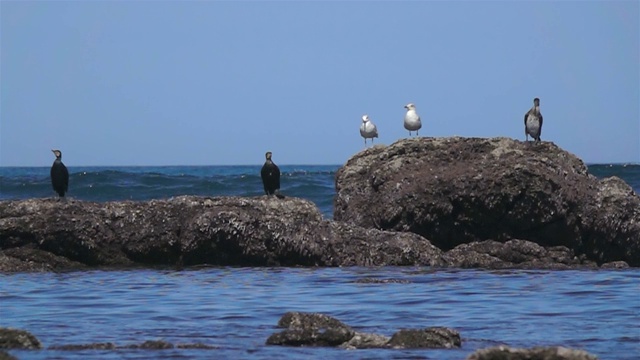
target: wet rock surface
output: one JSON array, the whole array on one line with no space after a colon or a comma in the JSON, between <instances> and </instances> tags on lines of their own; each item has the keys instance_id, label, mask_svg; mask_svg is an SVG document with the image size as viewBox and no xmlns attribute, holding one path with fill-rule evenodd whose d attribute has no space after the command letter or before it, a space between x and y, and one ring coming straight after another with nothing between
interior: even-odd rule
<instances>
[{"instance_id":1,"label":"wet rock surface","mask_svg":"<svg viewBox=\"0 0 640 360\"><path fill-rule=\"evenodd\" d=\"M2 350L0 350L0 360L17 360L17 358L6 352Z\"/></svg>"},{"instance_id":2,"label":"wet rock surface","mask_svg":"<svg viewBox=\"0 0 640 360\"><path fill-rule=\"evenodd\" d=\"M544 360L598 360L596 356L592 355L585 351L560 347L536 347L529 349L512 348L505 346L498 346L479 350L468 356L465 360L531 360L535 359Z\"/></svg>"},{"instance_id":3,"label":"wet rock surface","mask_svg":"<svg viewBox=\"0 0 640 360\"><path fill-rule=\"evenodd\" d=\"M41 349L42 347L41 343L34 335L26 331L18 329L0 327L0 349Z\"/></svg>"},{"instance_id":4,"label":"wet rock surface","mask_svg":"<svg viewBox=\"0 0 640 360\"><path fill-rule=\"evenodd\" d=\"M156 265L182 266L201 265L276 266L426 265L443 266L442 252L427 240L415 234L381 231L325 220L316 206L307 200L288 197L284 199L263 196L254 198L226 197L214 198L183 196L166 200L154 200L146 202L116 202L98 203L68 200L40 199L0 202L0 271L53 271L94 267L126 267Z\"/></svg>"},{"instance_id":5,"label":"wet rock surface","mask_svg":"<svg viewBox=\"0 0 640 360\"><path fill-rule=\"evenodd\" d=\"M332 317L324 314L312 313L288 312L278 322L278 327L287 327L282 331L271 335L266 341L266 345L305 346L338 346L348 349L381 348L447 348L460 347L461 343L460 336L456 330L440 327L421 329L404 329L397 332L390 338L385 335L355 332L351 327Z\"/></svg>"},{"instance_id":6,"label":"wet rock surface","mask_svg":"<svg viewBox=\"0 0 640 360\"><path fill-rule=\"evenodd\" d=\"M314 313L310 313L288 312L278 321L278 326L287 328L280 332L272 334L266 341L267 345L308 346L338 346L348 341L354 336L354 332L350 327L336 319L324 314Z\"/></svg>"},{"instance_id":7,"label":"wet rock surface","mask_svg":"<svg viewBox=\"0 0 640 360\"><path fill-rule=\"evenodd\" d=\"M419 329L406 329L396 332L391 338L387 344L387 346L394 348L456 348L461 346L461 339L459 333L452 329L441 327L431 327L433 328Z\"/></svg>"},{"instance_id":8,"label":"wet rock surface","mask_svg":"<svg viewBox=\"0 0 640 360\"><path fill-rule=\"evenodd\" d=\"M380 334L362 333L355 331L348 325L328 315L317 313L288 312L282 316L277 325L286 329L270 336L266 341L266 345L305 346L328 346L346 349L367 349L371 348L390 349L423 348L459 348L461 344L461 336L456 330L443 327L434 327L423 329L403 329L388 337ZM528 349L510 348L506 346L495 347L478 350L468 356L466 360L528 360L532 359L551 360L595 360L598 358L584 351L560 347L536 347ZM211 350L219 349L219 347L201 343L183 343L175 344L162 340L149 340L144 342L118 346L112 342L83 344L65 344L48 346L47 350L66 351L78 351L91 350L114 351L125 349L136 349L153 351L171 349L188 349ZM24 330L0 327L0 349L18 349L40 350L44 348L35 336ZM16 359L12 355L5 351L0 350L0 359Z\"/></svg>"},{"instance_id":9,"label":"wet rock surface","mask_svg":"<svg viewBox=\"0 0 640 360\"><path fill-rule=\"evenodd\" d=\"M576 256L573 251L564 246L558 246L546 248L529 241L513 239L503 243L490 240L459 245L445 254L445 259L451 266L461 268L474 268L497 269L513 268L528 269L559 269L594 268L598 267L596 263L587 259L585 255ZM623 266L621 262L618 266Z\"/></svg>"},{"instance_id":10,"label":"wet rock surface","mask_svg":"<svg viewBox=\"0 0 640 360\"><path fill-rule=\"evenodd\" d=\"M502 242L513 239L527 240L545 247L564 246L599 264L621 260L632 266L640 266L640 197L623 181L616 177L600 180L588 174L587 168L581 160L550 142L527 143L507 138L421 138L403 139L389 146L375 146L353 156L336 174L337 194L334 203L334 219L368 228L418 233L446 252L461 244L491 240Z\"/></svg>"}]
</instances>

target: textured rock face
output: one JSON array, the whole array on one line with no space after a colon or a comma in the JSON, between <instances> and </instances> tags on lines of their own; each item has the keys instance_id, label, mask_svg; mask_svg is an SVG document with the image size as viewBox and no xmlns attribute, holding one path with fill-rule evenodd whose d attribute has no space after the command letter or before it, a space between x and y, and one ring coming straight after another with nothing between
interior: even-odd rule
<instances>
[{"instance_id":1,"label":"textured rock face","mask_svg":"<svg viewBox=\"0 0 640 360\"><path fill-rule=\"evenodd\" d=\"M551 247L545 248L533 242L514 239L503 243L490 240L459 245L445 254L445 259L450 266L461 268L473 268L496 269L512 268L535 269L560 269L583 268L596 268L597 264L592 261L585 259L585 255L578 257L569 249L564 246ZM624 267L626 263L611 263L603 264L603 267L612 268Z\"/></svg>"},{"instance_id":2,"label":"textured rock face","mask_svg":"<svg viewBox=\"0 0 640 360\"><path fill-rule=\"evenodd\" d=\"M337 173L334 219L370 228L411 232L422 235L444 251L460 244L491 239L502 242L511 239L529 240L543 246L565 246L598 262L625 261L634 266L640 266L640 198L621 180L614 178L601 181L588 174L586 167L580 159L549 142L534 144L503 138L414 138L401 140L389 146L376 146L353 156Z\"/></svg>"},{"instance_id":3,"label":"textured rock face","mask_svg":"<svg viewBox=\"0 0 640 360\"><path fill-rule=\"evenodd\" d=\"M286 329L280 332L272 334L266 341L266 345L303 346L339 346L346 349L386 348L398 349L413 348L452 348L461 346L461 339L459 333L455 330L443 327L435 327L423 329L406 329L400 330L394 334L390 338L379 334L361 333L354 331L351 327L332 317L324 314L314 313L288 312L278 321L278 326Z\"/></svg>"},{"instance_id":4,"label":"textured rock face","mask_svg":"<svg viewBox=\"0 0 640 360\"><path fill-rule=\"evenodd\" d=\"M42 347L41 343L35 336L28 332L23 330L17 329L0 327L0 349L41 349Z\"/></svg>"},{"instance_id":5,"label":"textured rock face","mask_svg":"<svg viewBox=\"0 0 640 360\"><path fill-rule=\"evenodd\" d=\"M548 360L597 360L597 357L582 350L571 349L562 347L537 347L529 349L523 349L511 348L504 346L499 346L486 349L479 350L468 356L465 360L529 360L533 359Z\"/></svg>"},{"instance_id":6,"label":"textured rock face","mask_svg":"<svg viewBox=\"0 0 640 360\"><path fill-rule=\"evenodd\" d=\"M455 330L442 327L433 327L435 328L417 329L404 329L397 332L392 336L387 346L394 348L456 348L461 346L461 339L459 333Z\"/></svg>"},{"instance_id":7,"label":"textured rock face","mask_svg":"<svg viewBox=\"0 0 640 360\"><path fill-rule=\"evenodd\" d=\"M98 266L132 266L142 264L173 265L194 265L198 264L259 266L264 265L342 266L353 265L443 265L442 252L417 234L388 232L323 220L321 213L312 202L295 198L279 199L267 196L252 198L231 197L209 198L184 196L171 199L145 202L117 202L99 203L45 199L0 202L0 271L52 270Z\"/></svg>"}]
</instances>

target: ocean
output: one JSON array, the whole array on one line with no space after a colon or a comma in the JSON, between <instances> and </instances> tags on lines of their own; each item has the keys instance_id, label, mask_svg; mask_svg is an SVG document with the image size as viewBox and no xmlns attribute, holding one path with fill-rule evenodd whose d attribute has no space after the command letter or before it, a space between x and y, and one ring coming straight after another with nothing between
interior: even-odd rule
<instances>
[{"instance_id":1,"label":"ocean","mask_svg":"<svg viewBox=\"0 0 640 360\"><path fill-rule=\"evenodd\" d=\"M192 269L98 270L58 273L0 274L0 326L24 329L38 337L45 349L36 351L9 351L20 359L241 359L288 359L311 358L334 359L463 359L474 350L501 344L517 347L549 346L558 345L583 349L603 359L638 359L640 355L640 269L602 270L483 270L435 269L426 267L324 268L268 268L201 267ZM263 194L259 173L260 166L172 166L168 167L70 167L70 197L78 200L97 201L161 199L179 195L225 196L255 196ZM277 331L276 322L287 311L321 312L338 318L358 331L390 335L399 329L444 326L458 330L462 338L461 349L433 350L347 350L328 348L295 348L264 345L268 336ZM285 195L306 198L316 203L326 218L331 220L335 173L340 166L283 166L282 191ZM47 168L0 168L0 200L54 197ZM148 340L163 340L173 343L201 343L217 347L213 349L140 350L136 349L63 351L46 349L50 346L110 342L118 346L138 344ZM589 171L597 177L620 176L640 194L640 165L589 165ZM367 279L394 280L399 281L366 283Z\"/></svg>"}]
</instances>

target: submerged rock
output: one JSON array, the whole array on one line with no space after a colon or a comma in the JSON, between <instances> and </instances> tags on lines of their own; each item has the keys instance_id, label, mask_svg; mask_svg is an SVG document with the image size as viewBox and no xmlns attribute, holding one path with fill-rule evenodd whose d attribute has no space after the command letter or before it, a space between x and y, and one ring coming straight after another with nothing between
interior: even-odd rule
<instances>
[{"instance_id":1,"label":"submerged rock","mask_svg":"<svg viewBox=\"0 0 640 360\"><path fill-rule=\"evenodd\" d=\"M114 267L148 265L188 266L201 264L251 266L322 266L445 265L441 251L419 235L376 230L325 220L317 207L309 201L290 197L283 199L263 196L254 198L181 196L172 199L137 202L128 201L100 203L69 200L65 202L52 199L32 199L0 202L0 271L57 270L110 266Z\"/></svg>"},{"instance_id":2,"label":"submerged rock","mask_svg":"<svg viewBox=\"0 0 640 360\"><path fill-rule=\"evenodd\" d=\"M0 327L0 349L41 349L42 347L40 342L34 335L27 331L18 329L10 328Z\"/></svg>"},{"instance_id":3,"label":"submerged rock","mask_svg":"<svg viewBox=\"0 0 640 360\"><path fill-rule=\"evenodd\" d=\"M2 350L0 350L0 360L17 360L17 358L6 352Z\"/></svg>"},{"instance_id":4,"label":"submerged rock","mask_svg":"<svg viewBox=\"0 0 640 360\"><path fill-rule=\"evenodd\" d=\"M161 340L149 340L139 344L135 344L124 346L121 348L132 349L137 349L156 350L173 349L174 345L168 342Z\"/></svg>"},{"instance_id":5,"label":"submerged rock","mask_svg":"<svg viewBox=\"0 0 640 360\"><path fill-rule=\"evenodd\" d=\"M545 247L564 246L599 263L624 261L633 266L640 266L640 197L626 184L616 177L600 180L588 174L587 168L580 159L549 142L527 143L507 138L423 138L402 139L389 146L377 146L356 154L336 174L335 220L375 229L409 232L420 234L445 251L462 244L492 239L499 242L515 239L529 240Z\"/></svg>"},{"instance_id":6,"label":"submerged rock","mask_svg":"<svg viewBox=\"0 0 640 360\"><path fill-rule=\"evenodd\" d=\"M562 347L537 347L529 349L524 349L512 348L505 346L499 346L486 349L478 350L466 358L466 360L530 360L534 359L547 360L597 360L597 357L582 350L571 349Z\"/></svg>"},{"instance_id":7,"label":"submerged rock","mask_svg":"<svg viewBox=\"0 0 640 360\"><path fill-rule=\"evenodd\" d=\"M104 343L75 344L53 345L47 348L50 350L73 351L92 350L106 350L129 349L159 350L176 348L181 349L217 349L217 347L200 343L183 343L175 345L171 343L161 340L150 340L137 344L131 344L122 346L118 346L110 342Z\"/></svg>"},{"instance_id":8,"label":"submerged rock","mask_svg":"<svg viewBox=\"0 0 640 360\"><path fill-rule=\"evenodd\" d=\"M573 251L564 246L560 246L545 248L531 241L513 239L503 243L490 240L459 245L445 254L445 258L451 266L462 268L474 268L497 269L513 268L530 269L563 269L586 268L597 268L597 264L586 259L584 255L577 257Z\"/></svg>"},{"instance_id":9,"label":"submerged rock","mask_svg":"<svg viewBox=\"0 0 640 360\"><path fill-rule=\"evenodd\" d=\"M348 341L339 346L346 349L359 349L382 348L386 348L388 343L389 343L390 337L383 335L379 334L363 333L355 332L353 337Z\"/></svg>"},{"instance_id":10,"label":"submerged rock","mask_svg":"<svg viewBox=\"0 0 640 360\"><path fill-rule=\"evenodd\" d=\"M459 333L452 329L441 327L431 327L433 328L419 329L404 329L397 332L392 336L387 345L388 346L396 349L409 348L457 348L461 346L461 339Z\"/></svg>"},{"instance_id":11,"label":"submerged rock","mask_svg":"<svg viewBox=\"0 0 640 360\"><path fill-rule=\"evenodd\" d=\"M348 349L385 348L447 348L460 347L461 341L459 333L455 330L442 327L412 330L400 330L390 338L381 334L362 333L354 331L351 327L332 317L324 314L312 313L288 312L278 322L278 327L286 327L287 329L271 335L266 341L266 345L309 346L337 346Z\"/></svg>"},{"instance_id":12,"label":"submerged rock","mask_svg":"<svg viewBox=\"0 0 640 360\"><path fill-rule=\"evenodd\" d=\"M266 341L267 345L308 346L338 346L350 340L354 335L354 331L348 326L336 319L327 315L315 313L288 312L278 321L278 326L288 328L280 332L272 334Z\"/></svg>"},{"instance_id":13,"label":"submerged rock","mask_svg":"<svg viewBox=\"0 0 640 360\"><path fill-rule=\"evenodd\" d=\"M105 343L100 343L78 344L54 345L48 347L49 350L74 351L89 350L112 350L117 348L117 346L109 341Z\"/></svg>"}]
</instances>

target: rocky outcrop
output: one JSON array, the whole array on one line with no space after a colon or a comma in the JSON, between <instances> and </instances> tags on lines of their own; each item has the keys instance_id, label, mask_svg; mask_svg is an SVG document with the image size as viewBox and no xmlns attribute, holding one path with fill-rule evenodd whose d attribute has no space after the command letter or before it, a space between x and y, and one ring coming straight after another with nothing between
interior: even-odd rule
<instances>
[{"instance_id":1,"label":"rocky outcrop","mask_svg":"<svg viewBox=\"0 0 640 360\"><path fill-rule=\"evenodd\" d=\"M455 330L443 327L431 327L433 328L419 329L404 329L397 332L393 335L387 344L387 346L395 349L412 348L457 348L461 346L461 339L459 333Z\"/></svg>"},{"instance_id":2,"label":"rocky outcrop","mask_svg":"<svg viewBox=\"0 0 640 360\"><path fill-rule=\"evenodd\" d=\"M532 269L555 269L598 268L597 264L587 259L585 255L576 256L573 251L564 246L560 246L545 248L533 242L514 239L503 243L490 240L459 245L445 254L445 259L450 266L460 268L474 268L497 269L511 268ZM611 264L607 263L602 266L616 268L625 266L622 264Z\"/></svg>"},{"instance_id":3,"label":"rocky outcrop","mask_svg":"<svg viewBox=\"0 0 640 360\"><path fill-rule=\"evenodd\" d=\"M2 350L0 350L0 360L17 360L17 358L6 352Z\"/></svg>"},{"instance_id":4,"label":"rocky outcrop","mask_svg":"<svg viewBox=\"0 0 640 360\"><path fill-rule=\"evenodd\" d=\"M353 337L355 333L350 327L338 320L327 315L316 313L310 313L288 312L278 321L278 326L287 329L280 332L272 334L266 341L267 345L308 346L338 346L348 341Z\"/></svg>"},{"instance_id":5,"label":"rocky outcrop","mask_svg":"<svg viewBox=\"0 0 640 360\"><path fill-rule=\"evenodd\" d=\"M337 346L348 349L383 348L403 349L408 348L456 348L461 346L461 339L459 333L455 330L442 327L435 327L423 329L404 329L397 332L390 338L379 334L360 333L354 330L349 326L330 316L318 313L289 312L282 316L277 325L286 329L271 335L266 341L266 345L305 346Z\"/></svg>"},{"instance_id":6,"label":"rocky outcrop","mask_svg":"<svg viewBox=\"0 0 640 360\"><path fill-rule=\"evenodd\" d=\"M24 330L9 328L0 327L0 349L41 349L42 346L38 339L32 334Z\"/></svg>"},{"instance_id":7,"label":"rocky outcrop","mask_svg":"<svg viewBox=\"0 0 640 360\"><path fill-rule=\"evenodd\" d=\"M375 146L353 156L336 174L335 220L375 229L410 232L422 235L443 250L449 250L461 244L490 240L501 242L513 239L529 240L545 247L564 246L599 263L624 261L633 266L640 266L640 196L619 178L599 180L588 174L587 168L580 159L549 142L527 143L506 138L421 138L403 139L389 146Z\"/></svg>"},{"instance_id":8,"label":"rocky outcrop","mask_svg":"<svg viewBox=\"0 0 640 360\"><path fill-rule=\"evenodd\" d=\"M536 347L529 349L510 348L505 346L499 346L486 349L481 349L468 356L465 360L529 360L533 359L548 360L597 360L597 357L582 350L571 349L562 347Z\"/></svg>"},{"instance_id":9,"label":"rocky outcrop","mask_svg":"<svg viewBox=\"0 0 640 360\"><path fill-rule=\"evenodd\" d=\"M252 266L316 266L423 265L444 266L443 253L427 240L415 234L375 230L342 223L324 220L318 208L311 202L296 198L257 197L253 198L231 197L208 198L204 197L184 196L166 200L111 202L101 203L47 199L36 199L0 202L0 271L83 269L87 267L158 265L183 266L206 264Z\"/></svg>"}]
</instances>

